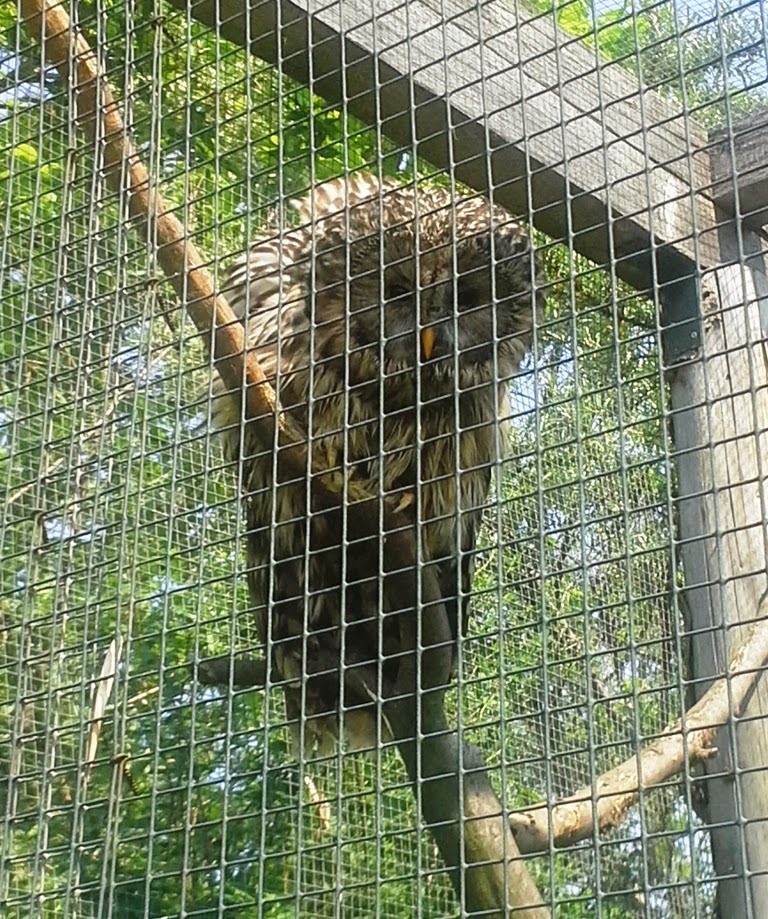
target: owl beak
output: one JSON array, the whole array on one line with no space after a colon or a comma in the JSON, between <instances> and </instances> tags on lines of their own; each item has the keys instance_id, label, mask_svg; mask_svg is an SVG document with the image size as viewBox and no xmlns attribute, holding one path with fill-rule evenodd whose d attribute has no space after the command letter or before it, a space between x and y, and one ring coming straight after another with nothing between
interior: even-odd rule
<instances>
[{"instance_id":1,"label":"owl beak","mask_svg":"<svg viewBox=\"0 0 768 919\"><path fill-rule=\"evenodd\" d=\"M429 360L434 349L435 339L435 331L433 327L423 328L421 334L422 352L425 359Z\"/></svg>"}]
</instances>

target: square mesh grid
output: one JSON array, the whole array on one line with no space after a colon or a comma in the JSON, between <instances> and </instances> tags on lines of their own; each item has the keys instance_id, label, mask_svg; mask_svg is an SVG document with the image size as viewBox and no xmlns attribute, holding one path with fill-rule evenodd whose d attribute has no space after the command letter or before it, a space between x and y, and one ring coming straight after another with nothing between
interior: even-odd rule
<instances>
[{"instance_id":1,"label":"square mesh grid","mask_svg":"<svg viewBox=\"0 0 768 919\"><path fill-rule=\"evenodd\" d=\"M761 608L728 609L765 590L764 472L766 382L759 349L766 329L764 235L758 192L738 200L736 182L760 180L760 157L735 166L767 100L766 4L729 2L620 4L431 1L309 4L256 4L249 28L230 6L80 1L69 12L96 52L143 161L221 282L223 270L269 222L287 227L286 202L323 181L363 170L470 199L478 188L526 222L545 268L547 305L529 356L510 385L505 454L497 459L476 548L470 621L448 699L449 717L482 752L495 789L509 811L569 795L633 755L679 717L726 668L728 650ZM246 539L239 473L207 430L212 361L159 268L156 246L135 234L123 200L108 187L99 153L74 124L75 92L58 78L10 6L0 7L0 367L0 905L13 917L308 916L459 916L451 885L393 746L296 762L282 692L203 686L191 676L190 661L260 650L245 578ZM537 852L528 864L553 917L758 917L768 903L760 763L762 696L756 692L738 731L731 725L717 737L723 755L708 766L688 769L640 795L616 828L595 829L581 842ZM707 153L725 149L732 211L715 209ZM752 501L742 516L724 517L728 495ZM700 348L717 323L728 330L721 344ZM734 407L722 385L726 370L741 401ZM739 566L730 565L733 536L744 550ZM708 321L713 288L724 314ZM725 453L730 478L717 477Z\"/></svg>"}]
</instances>

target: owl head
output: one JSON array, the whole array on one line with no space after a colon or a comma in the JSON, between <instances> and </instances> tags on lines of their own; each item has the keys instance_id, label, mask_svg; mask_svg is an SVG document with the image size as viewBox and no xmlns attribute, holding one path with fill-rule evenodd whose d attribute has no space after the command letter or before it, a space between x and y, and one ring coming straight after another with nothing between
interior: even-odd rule
<instances>
[{"instance_id":1,"label":"owl head","mask_svg":"<svg viewBox=\"0 0 768 919\"><path fill-rule=\"evenodd\" d=\"M289 355L293 370L330 368L351 387L380 381L388 392L387 402L411 402L417 390L422 399L510 379L530 345L534 316L542 305L542 279L524 229L501 207L478 195L456 198L440 187L416 188L364 174L318 184L306 197L293 202L297 217L296 227L261 238L231 275L237 309L240 292L249 288L249 310L281 315L273 324L283 355Z\"/></svg>"},{"instance_id":2,"label":"owl head","mask_svg":"<svg viewBox=\"0 0 768 919\"><path fill-rule=\"evenodd\" d=\"M314 237L305 264L304 285L313 291L314 323L320 341L331 342L322 358L333 358L343 346L353 375L357 364L365 379L370 379L371 361L378 364L385 380L405 382L417 370L423 387L463 382L510 378L529 346L534 316L542 296L535 281L541 281L526 234L504 209L477 195L457 200L442 188L414 188L360 174L323 184L296 204L301 223Z\"/></svg>"}]
</instances>

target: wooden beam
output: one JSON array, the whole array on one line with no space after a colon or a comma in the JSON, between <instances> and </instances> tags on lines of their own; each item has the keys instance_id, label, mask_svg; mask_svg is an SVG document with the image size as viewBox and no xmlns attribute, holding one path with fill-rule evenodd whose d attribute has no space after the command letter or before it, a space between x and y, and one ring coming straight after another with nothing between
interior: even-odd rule
<instances>
[{"instance_id":1,"label":"wooden beam","mask_svg":"<svg viewBox=\"0 0 768 919\"><path fill-rule=\"evenodd\" d=\"M764 359L765 329L763 324L764 264L761 259L739 260L704 275L702 346L693 359L680 365L669 375L678 493L676 504L679 522L677 550L685 569L684 607L688 640L691 702L700 699L715 680L727 674L730 652L746 637L753 624L768 617L768 368ZM710 828L721 916L768 916L768 784L764 779L768 756L768 681L763 676L741 717L719 733L714 756L704 765L704 777L697 778ZM748 230L737 235L734 221L722 229L733 237L723 248L726 259L743 249Z\"/></svg>"},{"instance_id":2,"label":"wooden beam","mask_svg":"<svg viewBox=\"0 0 768 919\"><path fill-rule=\"evenodd\" d=\"M474 188L493 191L494 198L514 212L532 217L533 223L555 239L571 239L576 250L601 265L615 263L618 275L644 290L649 287L653 269L661 283L717 261L706 132L681 115L680 109L640 86L637 78L554 28L546 18L522 19L512 0L468 4L463 0L335 0L322 4L306 0L170 0L175 5L319 94L403 145Z\"/></svg>"},{"instance_id":3,"label":"wooden beam","mask_svg":"<svg viewBox=\"0 0 768 919\"><path fill-rule=\"evenodd\" d=\"M712 174L712 195L716 204L731 214L735 213L736 189L738 189L740 217L750 226L758 228L768 223L768 108L752 114L747 121L712 133L710 154Z\"/></svg>"}]
</instances>

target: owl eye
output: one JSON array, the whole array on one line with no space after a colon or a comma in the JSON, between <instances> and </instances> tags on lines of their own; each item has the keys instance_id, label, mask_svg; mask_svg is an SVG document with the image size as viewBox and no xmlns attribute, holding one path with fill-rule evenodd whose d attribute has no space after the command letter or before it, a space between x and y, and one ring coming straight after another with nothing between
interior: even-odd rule
<instances>
[{"instance_id":1,"label":"owl eye","mask_svg":"<svg viewBox=\"0 0 768 919\"><path fill-rule=\"evenodd\" d=\"M481 270L477 270L458 278L456 282L456 306L460 312L477 312L491 304L493 299L490 279L487 273Z\"/></svg>"},{"instance_id":2,"label":"owl eye","mask_svg":"<svg viewBox=\"0 0 768 919\"><path fill-rule=\"evenodd\" d=\"M459 308L464 308L473 306L476 302L477 298L477 292L475 286L470 280L461 278L457 281L456 288L456 295Z\"/></svg>"},{"instance_id":3,"label":"owl eye","mask_svg":"<svg viewBox=\"0 0 768 919\"><path fill-rule=\"evenodd\" d=\"M406 285L401 282L388 281L385 283L384 294L386 300L395 300L410 294L410 291Z\"/></svg>"}]
</instances>

